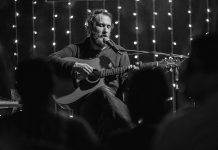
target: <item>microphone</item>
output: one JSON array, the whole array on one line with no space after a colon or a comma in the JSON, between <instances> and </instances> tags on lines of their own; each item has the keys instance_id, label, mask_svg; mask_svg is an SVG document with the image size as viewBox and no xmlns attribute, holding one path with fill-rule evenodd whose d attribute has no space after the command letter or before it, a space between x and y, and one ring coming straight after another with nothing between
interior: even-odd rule
<instances>
[{"instance_id":1,"label":"microphone","mask_svg":"<svg viewBox=\"0 0 218 150\"><path fill-rule=\"evenodd\" d=\"M117 47L114 42L107 37L104 37L103 40L103 42L113 49L114 51L120 54L123 54L121 53L120 53L119 49Z\"/></svg>"}]
</instances>

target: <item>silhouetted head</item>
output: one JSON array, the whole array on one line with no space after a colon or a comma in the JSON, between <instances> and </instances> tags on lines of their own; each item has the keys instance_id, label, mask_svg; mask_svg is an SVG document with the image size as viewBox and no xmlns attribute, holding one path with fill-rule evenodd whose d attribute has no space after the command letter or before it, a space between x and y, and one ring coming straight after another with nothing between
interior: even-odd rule
<instances>
[{"instance_id":1,"label":"silhouetted head","mask_svg":"<svg viewBox=\"0 0 218 150\"><path fill-rule=\"evenodd\" d=\"M192 45L191 53L187 63L187 67L181 77L181 80L184 85L185 90L184 91L185 95L188 97L193 97L195 100L200 101L209 93L213 92L218 90L218 60L217 62L218 54L218 35L214 33L214 34L203 35L193 40Z\"/></svg>"},{"instance_id":2,"label":"silhouetted head","mask_svg":"<svg viewBox=\"0 0 218 150\"><path fill-rule=\"evenodd\" d=\"M140 71L135 72L130 80L129 89L127 97L127 104L129 108L130 114L132 118L133 122L137 123L138 121L142 119L146 122L149 123L154 124L158 123L167 112L166 107L166 100L169 96L169 89L167 81L165 75L162 71L163 70L148 68L150 69L144 69Z\"/></svg>"},{"instance_id":3,"label":"silhouetted head","mask_svg":"<svg viewBox=\"0 0 218 150\"><path fill-rule=\"evenodd\" d=\"M15 75L16 79L16 86L19 93L21 97L23 104L27 107L32 106L34 107L45 108L47 107L49 102L48 99L52 92L53 88L53 79L52 72L49 65L44 59L40 58L30 58L32 59L25 60L18 64L18 70L17 70Z\"/></svg>"}]
</instances>

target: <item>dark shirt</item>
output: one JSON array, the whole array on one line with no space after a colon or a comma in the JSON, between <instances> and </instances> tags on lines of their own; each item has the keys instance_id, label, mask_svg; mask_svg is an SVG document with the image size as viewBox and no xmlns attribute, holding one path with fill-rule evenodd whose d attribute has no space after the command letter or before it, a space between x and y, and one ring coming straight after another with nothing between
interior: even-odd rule
<instances>
[{"instance_id":1,"label":"dark shirt","mask_svg":"<svg viewBox=\"0 0 218 150\"><path fill-rule=\"evenodd\" d=\"M101 51L98 51L91 49L90 43L90 39L86 38L83 42L76 44L71 44L67 46L61 50L54 53L49 56L50 59L49 59L52 64L55 64L56 70L60 70L57 72L62 74L64 73L70 75L74 75L74 71L73 66L75 62L73 61L66 61L60 58L69 57L74 57L82 59L93 59L97 58L101 59L99 64L101 68L105 68L106 69L111 67L113 68L125 66L131 65L130 64L129 58L126 52L123 52L120 54L116 52L111 48L107 48ZM105 78L105 84L112 88L116 93L117 91L119 86L123 84L127 77L127 73L124 73L120 75L109 76ZM124 48L118 45L115 46L120 50L124 50Z\"/></svg>"}]
</instances>

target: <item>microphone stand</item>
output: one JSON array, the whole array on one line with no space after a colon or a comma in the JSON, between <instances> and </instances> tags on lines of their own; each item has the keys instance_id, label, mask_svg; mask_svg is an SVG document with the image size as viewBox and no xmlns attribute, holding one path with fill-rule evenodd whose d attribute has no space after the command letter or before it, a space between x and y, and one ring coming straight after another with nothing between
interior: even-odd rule
<instances>
[{"instance_id":1,"label":"microphone stand","mask_svg":"<svg viewBox=\"0 0 218 150\"><path fill-rule=\"evenodd\" d=\"M190 58L188 56L184 55L174 54L170 54L161 52L153 51L142 51L134 50L124 49L126 50L123 49L118 51L130 53L143 54L152 54L157 55L155 54L160 55L161 55L169 57L178 58L182 58L180 59L185 58L185 59Z\"/></svg>"}]
</instances>

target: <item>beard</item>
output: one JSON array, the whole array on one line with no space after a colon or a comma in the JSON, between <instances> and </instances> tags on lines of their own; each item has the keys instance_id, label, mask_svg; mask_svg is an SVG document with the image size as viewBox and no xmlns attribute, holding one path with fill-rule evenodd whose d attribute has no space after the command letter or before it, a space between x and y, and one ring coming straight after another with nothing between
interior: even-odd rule
<instances>
[{"instance_id":1,"label":"beard","mask_svg":"<svg viewBox=\"0 0 218 150\"><path fill-rule=\"evenodd\" d=\"M106 45L103 41L103 39L105 36L97 34L99 33L94 32L90 34L92 35L90 37L94 44L101 48L102 48Z\"/></svg>"}]
</instances>

